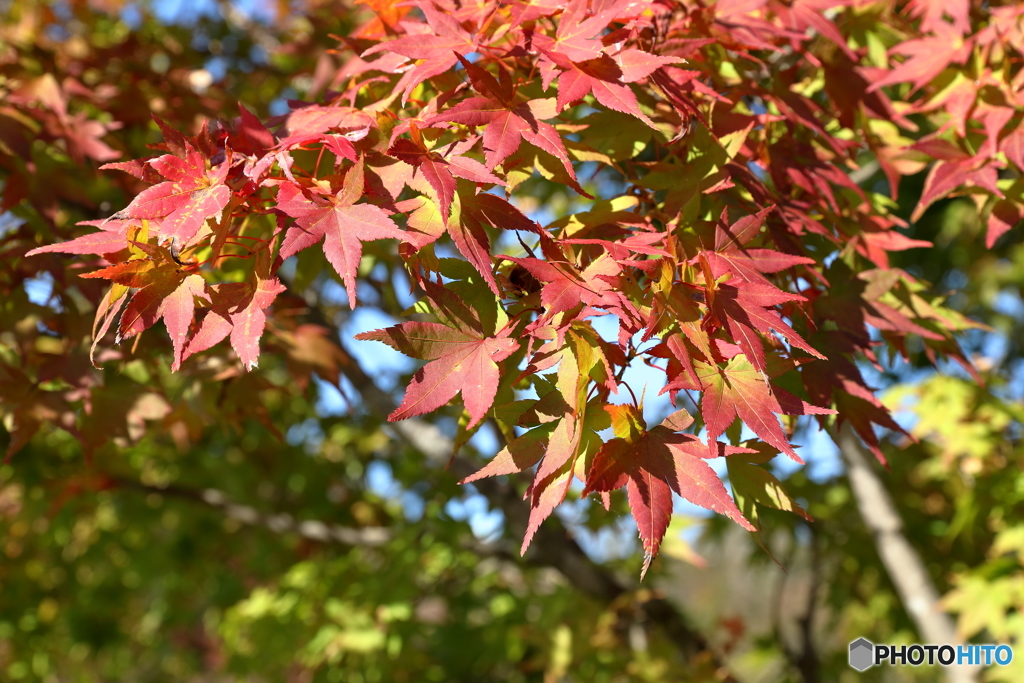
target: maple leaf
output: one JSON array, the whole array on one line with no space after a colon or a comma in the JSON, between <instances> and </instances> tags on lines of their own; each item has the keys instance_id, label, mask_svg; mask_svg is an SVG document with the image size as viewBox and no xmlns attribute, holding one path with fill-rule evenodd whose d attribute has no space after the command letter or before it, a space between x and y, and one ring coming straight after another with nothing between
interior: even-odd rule
<instances>
[{"instance_id":1,"label":"maple leaf","mask_svg":"<svg viewBox=\"0 0 1024 683\"><path fill-rule=\"evenodd\" d=\"M969 0L911 0L907 4L907 14L921 18L920 32L924 33L947 30L951 28L961 35L969 31L971 5ZM946 19L947 14L952 20L952 26Z\"/></svg>"},{"instance_id":2,"label":"maple leaf","mask_svg":"<svg viewBox=\"0 0 1024 683\"><path fill-rule=\"evenodd\" d=\"M684 59L674 56L661 56L633 48L626 48L613 55L613 59L618 66L621 73L620 80L624 83L631 83L639 81L649 76L661 67L686 61Z\"/></svg>"},{"instance_id":3,"label":"maple leaf","mask_svg":"<svg viewBox=\"0 0 1024 683\"><path fill-rule=\"evenodd\" d=\"M275 137L257 117L239 102L240 117L237 124L237 135L234 140L233 149L243 154L261 155L273 147L275 143Z\"/></svg>"},{"instance_id":4,"label":"maple leaf","mask_svg":"<svg viewBox=\"0 0 1024 683\"><path fill-rule=\"evenodd\" d=\"M167 154L148 161L148 165L167 180L143 191L124 209L112 215L113 219L160 219L160 231L163 239L175 239L180 245L187 245L208 219L219 217L231 198L231 189L224 183L231 166L230 158L207 172L203 156L186 140L184 155Z\"/></svg>"},{"instance_id":5,"label":"maple leaf","mask_svg":"<svg viewBox=\"0 0 1024 683\"><path fill-rule=\"evenodd\" d=\"M152 283L155 279L153 271L162 270L165 274L175 271L167 263L159 264L153 259L144 259L140 260L131 260L119 263L88 273L80 274L80 277L88 279L107 279L113 282L127 287L140 288Z\"/></svg>"},{"instance_id":6,"label":"maple leaf","mask_svg":"<svg viewBox=\"0 0 1024 683\"><path fill-rule=\"evenodd\" d=\"M112 280L113 287L138 288L131 297L121 314L116 337L117 343L135 336L146 330L162 318L172 341L173 353L172 372L180 367L183 351L194 316L195 299L206 297L206 284L202 276L188 272L178 266L167 256L161 261L150 259L132 260L82 275L86 278L102 278Z\"/></svg>"},{"instance_id":7,"label":"maple leaf","mask_svg":"<svg viewBox=\"0 0 1024 683\"><path fill-rule=\"evenodd\" d=\"M584 439L591 440L597 437L593 430L587 427L588 418L586 409L575 412L566 412L555 426L548 441L543 459L526 495L530 501L530 513L520 552L524 555L541 524L565 498L574 477L574 472Z\"/></svg>"},{"instance_id":8,"label":"maple leaf","mask_svg":"<svg viewBox=\"0 0 1024 683\"><path fill-rule=\"evenodd\" d=\"M1019 204L1003 199L996 202L991 209L987 223L986 248L991 249L997 240L1021 221L1021 210Z\"/></svg>"},{"instance_id":9,"label":"maple leaf","mask_svg":"<svg viewBox=\"0 0 1024 683\"><path fill-rule=\"evenodd\" d=\"M587 18L587 2L583 0L573 0L566 8L557 24L556 35L552 38L540 33L533 34L532 39L533 45L540 49L564 55L567 59L581 61L597 57L603 51L603 44L598 40L594 40L619 13L619 6L614 6Z\"/></svg>"},{"instance_id":10,"label":"maple leaf","mask_svg":"<svg viewBox=\"0 0 1024 683\"><path fill-rule=\"evenodd\" d=\"M738 417L763 440L785 453L798 463L803 463L784 435L776 414L804 415L813 414L835 414L834 410L813 406L772 385L765 375L754 367L747 358L737 355L723 368L700 361L694 361L695 371L704 392L701 401L702 414L707 427L709 443L715 441Z\"/></svg>"},{"instance_id":11,"label":"maple leaf","mask_svg":"<svg viewBox=\"0 0 1024 683\"><path fill-rule=\"evenodd\" d=\"M449 219L451 204L457 188L457 184L454 175L441 155L426 150L421 144L417 145L413 140L399 139L388 150L388 154L397 158L419 170L434 190L439 204L443 223L447 225Z\"/></svg>"},{"instance_id":12,"label":"maple leaf","mask_svg":"<svg viewBox=\"0 0 1024 683\"><path fill-rule=\"evenodd\" d=\"M640 110L636 96L629 86L622 83L623 71L613 58L605 55L581 62L575 62L558 53L545 51L545 56L562 70L558 77L558 86L557 107L559 112L582 99L588 94L592 93L597 101L610 109L634 116L656 130L657 128L647 115Z\"/></svg>"},{"instance_id":13,"label":"maple leaf","mask_svg":"<svg viewBox=\"0 0 1024 683\"><path fill-rule=\"evenodd\" d=\"M446 404L460 392L470 417L467 429L471 429L483 419L493 403L500 381L498 362L507 358L519 348L519 342L510 337L511 329L505 328L492 336L485 334L477 317L465 307L448 298L447 309L456 313L444 316L448 324L407 322L389 328L360 333L354 338L382 342L411 357L428 361L414 376L399 407L387 417L391 422L430 412Z\"/></svg>"},{"instance_id":14,"label":"maple leaf","mask_svg":"<svg viewBox=\"0 0 1024 683\"><path fill-rule=\"evenodd\" d=\"M95 359L95 351L101 339L106 336L125 303L128 288L123 285L113 284L107 291L97 307L92 330L93 341L90 347L89 361L94 367L99 368Z\"/></svg>"},{"instance_id":15,"label":"maple leaf","mask_svg":"<svg viewBox=\"0 0 1024 683\"><path fill-rule=\"evenodd\" d=\"M103 255L112 254L127 249L128 245L126 221L108 221L96 220L79 222L78 225L96 227L101 228L99 232L91 233L63 242L38 247L27 252L26 257L44 253L89 254Z\"/></svg>"},{"instance_id":16,"label":"maple leaf","mask_svg":"<svg viewBox=\"0 0 1024 683\"><path fill-rule=\"evenodd\" d=\"M210 307L200 319L195 330L186 343L182 353L182 361L197 353L207 350L227 338L232 331L231 312L244 305L249 287L247 283L222 283L208 287L208 294L210 301Z\"/></svg>"},{"instance_id":17,"label":"maple leaf","mask_svg":"<svg viewBox=\"0 0 1024 683\"><path fill-rule=\"evenodd\" d=\"M971 53L973 44L971 39L966 39L950 25L942 22L937 25L938 31L935 35L904 41L893 48L892 52L910 57L882 78L873 82L868 88L869 93L886 86L911 81L915 91L933 79L952 63L962 64Z\"/></svg>"},{"instance_id":18,"label":"maple leaf","mask_svg":"<svg viewBox=\"0 0 1024 683\"><path fill-rule=\"evenodd\" d=\"M520 552L525 553L541 524L563 500L573 479L576 463L587 453L595 452L601 442L597 432L607 426L608 415L587 401L591 372L596 369L598 377L607 367L607 360L583 333L587 328L579 324L565 334L570 344L541 363L545 367L558 362L557 382L545 394L519 415L519 424L544 423L512 442L487 465L465 481L473 481L485 477L518 472L541 461L527 494L531 509ZM533 365L528 371L538 369Z\"/></svg>"},{"instance_id":19,"label":"maple leaf","mask_svg":"<svg viewBox=\"0 0 1024 683\"><path fill-rule=\"evenodd\" d=\"M173 360L171 370L175 371L179 369L183 350L194 316L195 304L195 298L204 296L206 287L204 279L195 273L186 276L176 288L158 304L158 314L162 317L173 344ZM126 311L131 310L131 301ZM124 331L121 338L126 338Z\"/></svg>"},{"instance_id":20,"label":"maple leaf","mask_svg":"<svg viewBox=\"0 0 1024 683\"><path fill-rule=\"evenodd\" d=\"M474 160L458 154L450 154L456 147L450 145L449 152L450 156L428 150L425 146L417 128L411 125L412 139L398 139L388 150L388 154L412 166L422 173L435 192L440 206L443 223L447 226L450 215L450 208L457 188L456 177L482 184L506 185L503 181L491 173L485 166Z\"/></svg>"},{"instance_id":21,"label":"maple leaf","mask_svg":"<svg viewBox=\"0 0 1024 683\"><path fill-rule=\"evenodd\" d=\"M773 330L784 336L790 344L818 358L825 357L812 347L781 318L774 306L790 301L803 301L804 297L783 292L771 285L735 280L719 285L714 292L711 308L715 315L746 355L755 369L762 372L766 370L765 354L763 342L757 333L768 335Z\"/></svg>"},{"instance_id":22,"label":"maple leaf","mask_svg":"<svg viewBox=\"0 0 1024 683\"><path fill-rule=\"evenodd\" d=\"M911 216L912 221L918 221L929 206L941 197L945 196L960 186L970 183L987 190L997 197L1003 197L998 187L998 169L992 162L980 156L965 157L954 160L942 160L933 165L926 178L921 197Z\"/></svg>"},{"instance_id":23,"label":"maple leaf","mask_svg":"<svg viewBox=\"0 0 1024 683\"><path fill-rule=\"evenodd\" d=\"M585 428L586 419L580 417L587 411L573 412L563 403L554 411L562 414L557 419L527 432L511 442L483 468L462 481L468 483L486 477L519 472L541 462L526 495L530 502L530 513L521 547L521 554L525 554L536 532L544 521L564 499L574 478L574 467L580 453L580 446L588 437L592 440L597 438L595 431ZM557 397L559 392L553 391L547 397ZM543 399L537 402L537 408L543 403Z\"/></svg>"},{"instance_id":24,"label":"maple leaf","mask_svg":"<svg viewBox=\"0 0 1024 683\"><path fill-rule=\"evenodd\" d=\"M1017 127L1000 141L999 149L1005 154L1008 159L1020 169L1024 169L1024 127Z\"/></svg>"},{"instance_id":25,"label":"maple leaf","mask_svg":"<svg viewBox=\"0 0 1024 683\"><path fill-rule=\"evenodd\" d=\"M723 221L716 225L714 251L704 252L704 256L708 259L713 277L717 279L729 271L746 281L772 285L764 274L775 273L799 265L812 265L816 262L810 258L788 254L769 249L745 247L759 232L764 223L765 218L775 207L768 207L755 214L744 216L728 227L724 224L728 217L727 213L723 213ZM697 263L699 257L694 257L690 263Z\"/></svg>"},{"instance_id":26,"label":"maple leaf","mask_svg":"<svg viewBox=\"0 0 1024 683\"><path fill-rule=\"evenodd\" d=\"M775 250L755 248L740 250L730 250L723 252L708 252L707 257L711 264L713 276L717 279L727 272L731 272L746 281L771 284L764 274L776 273L798 265L812 265L816 262L811 258L787 254Z\"/></svg>"},{"instance_id":27,"label":"maple leaf","mask_svg":"<svg viewBox=\"0 0 1024 683\"><path fill-rule=\"evenodd\" d=\"M700 383L696 376L693 364L695 354L690 349L692 345L688 345L681 334L675 333L668 336L663 343L649 352L654 356L666 358L668 362L665 369L668 381L659 393L670 393L685 389L690 390L700 390ZM705 359L711 361L714 355L704 355ZM707 353L711 354L709 345Z\"/></svg>"},{"instance_id":28,"label":"maple leaf","mask_svg":"<svg viewBox=\"0 0 1024 683\"><path fill-rule=\"evenodd\" d=\"M473 194L459 192L461 208L458 221L449 221L448 232L460 253L477 269L495 295L500 295L492 270L492 259L489 239L485 228L541 233L540 228L506 200L490 193L482 192Z\"/></svg>"},{"instance_id":29,"label":"maple leaf","mask_svg":"<svg viewBox=\"0 0 1024 683\"><path fill-rule=\"evenodd\" d=\"M777 455L778 451L763 443L748 443L744 454L739 454L727 459L729 478L738 506L743 512L744 516L760 528L758 507L766 507L796 513L808 521L812 521L808 514L785 490L782 484L772 472L762 466Z\"/></svg>"},{"instance_id":30,"label":"maple leaf","mask_svg":"<svg viewBox=\"0 0 1024 683\"><path fill-rule=\"evenodd\" d=\"M482 468L475 473L461 480L459 484L466 484L488 477L518 473L535 465L539 462L546 452L548 440L556 423L550 423L526 432L510 442L500 451Z\"/></svg>"},{"instance_id":31,"label":"maple leaf","mask_svg":"<svg viewBox=\"0 0 1024 683\"><path fill-rule=\"evenodd\" d=\"M259 355L259 341L262 336L266 322L266 310L280 293L287 289L276 277L267 279L258 279L247 301L237 306L230 313L231 330L230 335L231 346L247 370L256 368Z\"/></svg>"},{"instance_id":32,"label":"maple leaf","mask_svg":"<svg viewBox=\"0 0 1024 683\"><path fill-rule=\"evenodd\" d=\"M265 311L285 288L277 277L263 278L257 277L255 286L248 283L226 283L209 288L210 308L199 322L194 333L188 339L182 353L181 360L212 347L230 336L230 344L247 371L257 367L259 355L259 341L265 329L266 319Z\"/></svg>"},{"instance_id":33,"label":"maple leaf","mask_svg":"<svg viewBox=\"0 0 1024 683\"><path fill-rule=\"evenodd\" d=\"M662 540L670 522L672 510L672 494L670 486L662 479L641 467L637 467L636 476L630 476L626 485L628 502L644 547L644 560L641 572L641 581L644 577L658 551Z\"/></svg>"},{"instance_id":34,"label":"maple leaf","mask_svg":"<svg viewBox=\"0 0 1024 683\"><path fill-rule=\"evenodd\" d=\"M458 61L457 55L464 55L475 51L475 41L453 16L437 8L431 0L425 0L416 4L426 17L428 31L411 33L393 40L376 45L361 53L363 58L381 52L391 52L411 59L420 60L415 67L405 73L394 89L401 90L403 105L412 90L425 80L443 73L452 68Z\"/></svg>"},{"instance_id":35,"label":"maple leaf","mask_svg":"<svg viewBox=\"0 0 1024 683\"><path fill-rule=\"evenodd\" d=\"M553 108L549 108L544 100L536 100L529 102L507 102L491 97L470 97L428 119L424 124L430 126L443 122L459 123L472 126L484 126L483 143L487 170L492 170L517 151L523 140L550 154L560 161L573 182L578 184L573 188L581 193L569 155L558 131L540 119L554 117L556 113Z\"/></svg>"},{"instance_id":36,"label":"maple leaf","mask_svg":"<svg viewBox=\"0 0 1024 683\"><path fill-rule=\"evenodd\" d=\"M294 225L287 231L280 250L280 258L285 259L323 240L325 255L343 281L346 288L350 307L354 309L356 304L356 276L362 254L362 242L390 238L405 240L406 235L381 208L370 204L354 204L362 196L364 180L362 163L357 163L349 171L338 194L325 196L311 192L306 193L296 184L286 183L280 187L277 198L277 208L283 213L295 219Z\"/></svg>"},{"instance_id":37,"label":"maple leaf","mask_svg":"<svg viewBox=\"0 0 1024 683\"><path fill-rule=\"evenodd\" d=\"M110 280L113 284L108 296L96 314L95 321L101 328L98 333L94 324L94 345L111 325L113 315L120 306L111 307L131 289L136 289L122 312L116 339L117 343L135 336L151 327L162 317L174 347L173 371L178 369L185 340L195 312L195 298L205 296L206 284L202 277L176 262L167 249L142 242L129 241L131 255L129 260L82 274L82 278ZM143 224L132 235L145 239L148 224L143 220Z\"/></svg>"},{"instance_id":38,"label":"maple leaf","mask_svg":"<svg viewBox=\"0 0 1024 683\"><path fill-rule=\"evenodd\" d=\"M362 139L367 136L374 123L374 118L369 114L353 107L312 105L302 104L288 114L280 131L282 137L276 149L292 149L306 143L322 140L333 140L339 154L355 162L355 156L351 143ZM266 142L264 133L253 125L248 137L254 136ZM326 135L331 130L339 135Z\"/></svg>"},{"instance_id":39,"label":"maple leaf","mask_svg":"<svg viewBox=\"0 0 1024 683\"><path fill-rule=\"evenodd\" d=\"M645 430L637 408L627 405L618 405L605 408L612 414L612 423L618 436L604 444L596 454L587 476L586 486L583 495L592 491L610 491L626 486L630 507L644 545L645 557L641 578L645 575L652 559L656 556L671 517L673 491L694 504L727 516L749 530L755 529L744 517L718 477L704 459L718 455L693 435L678 433L677 429L687 424L675 413L653 429Z\"/></svg>"},{"instance_id":40,"label":"maple leaf","mask_svg":"<svg viewBox=\"0 0 1024 683\"><path fill-rule=\"evenodd\" d=\"M872 422L897 433L908 434L890 415L888 411L865 381L858 367L848 358L856 349L852 334L839 330L820 331L815 337L816 344L827 351L828 360L811 363L803 370L804 382L811 401L826 405L834 402L840 415L839 422L849 420L862 439L881 464L886 465L886 460L880 448L880 442L872 427Z\"/></svg>"}]
</instances>

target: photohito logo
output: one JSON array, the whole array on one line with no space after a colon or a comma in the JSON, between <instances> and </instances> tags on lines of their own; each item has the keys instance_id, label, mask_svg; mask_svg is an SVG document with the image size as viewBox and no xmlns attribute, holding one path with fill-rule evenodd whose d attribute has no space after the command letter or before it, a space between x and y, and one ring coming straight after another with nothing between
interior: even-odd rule
<instances>
[{"instance_id":1,"label":"photohito logo","mask_svg":"<svg viewBox=\"0 0 1024 683\"><path fill-rule=\"evenodd\" d=\"M864 638L859 638L849 644L849 663L851 667L860 672L862 672L873 665L873 649L874 647L872 643Z\"/></svg>"},{"instance_id":2,"label":"photohito logo","mask_svg":"<svg viewBox=\"0 0 1024 683\"><path fill-rule=\"evenodd\" d=\"M948 666L955 665L1007 665L1013 660L1013 649L1007 645L923 645L919 644L903 645L876 645L861 637L849 644L849 665L860 673L873 666L888 662L890 666L903 665L919 666L923 664Z\"/></svg>"}]
</instances>

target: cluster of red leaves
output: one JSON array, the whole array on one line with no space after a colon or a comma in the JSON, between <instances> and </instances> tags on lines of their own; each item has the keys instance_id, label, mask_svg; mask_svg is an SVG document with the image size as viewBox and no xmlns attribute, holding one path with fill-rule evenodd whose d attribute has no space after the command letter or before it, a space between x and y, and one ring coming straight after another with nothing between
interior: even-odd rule
<instances>
[{"instance_id":1,"label":"cluster of red leaves","mask_svg":"<svg viewBox=\"0 0 1024 683\"><path fill-rule=\"evenodd\" d=\"M853 363L857 356L875 360L871 328L901 351L909 334L920 338L928 351L963 361L950 332L967 324L925 297L920 283L888 263L887 252L915 247L879 196L865 193L848 175L868 153L877 157L895 194L900 175L919 169L925 153L935 159L920 209L964 186L989 212L989 243L1017 222L1022 204L998 182L998 170L1023 161L1016 78L1008 84L990 73L979 92L954 80L937 94L931 82L976 50L1021 53L1020 8L994 8L976 33L965 37L981 10L959 2L949 20L927 3L913 3L899 20L909 39L889 51L909 58L888 71L876 66L851 14L822 11L838 3L723 0L709 7L662 0L553 0L503 3L414 0L399 7L375 1L376 18L345 44L354 51L323 103L292 103L292 112L264 123L247 112L188 137L165 127L160 156L110 165L152 185L92 234L34 251L104 255L106 266L85 276L113 283L97 314L97 342L117 320L118 341L138 335L162 319L173 342L173 367L227 338L245 367L255 367L270 307L284 288L277 274L284 260L320 244L355 308L365 244L384 239L374 255L399 254L432 322L411 321L360 335L422 360L392 421L435 411L462 393L468 431L492 417L508 438L508 445L471 480L537 468L527 494L532 511L523 548L577 480L609 504L609 492L624 487L650 563L671 519L673 493L755 530L757 490L782 490L764 465L764 448L800 461L790 439L794 416L847 419L881 459L873 425L899 430ZM665 371L665 392L700 400L696 416L680 410L655 427L647 427L637 406L616 404L623 371L637 359ZM515 199L536 173L575 192L572 213L541 227L517 208ZM914 126L907 116L943 107L954 114L946 126L914 143L896 132ZM220 263L230 256L251 256L248 280L221 279ZM926 98L896 103L883 88L903 83L930 88ZM707 462L727 457L737 503ZM620 331L615 342L597 335L592 320L613 315ZM453 248L470 267L455 268L437 251ZM740 447L741 424L758 438ZM800 510L774 494L775 506ZM495 244L523 246L504 255Z\"/></svg>"}]
</instances>

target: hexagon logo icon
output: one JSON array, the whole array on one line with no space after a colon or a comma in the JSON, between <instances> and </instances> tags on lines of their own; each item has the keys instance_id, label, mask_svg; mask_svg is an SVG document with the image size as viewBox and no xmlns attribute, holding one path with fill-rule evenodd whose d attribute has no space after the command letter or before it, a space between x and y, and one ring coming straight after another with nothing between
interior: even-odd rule
<instances>
[{"instance_id":1,"label":"hexagon logo icon","mask_svg":"<svg viewBox=\"0 0 1024 683\"><path fill-rule=\"evenodd\" d=\"M849 644L849 665L860 673L874 665L873 656L874 645L869 641L864 638L859 638Z\"/></svg>"}]
</instances>

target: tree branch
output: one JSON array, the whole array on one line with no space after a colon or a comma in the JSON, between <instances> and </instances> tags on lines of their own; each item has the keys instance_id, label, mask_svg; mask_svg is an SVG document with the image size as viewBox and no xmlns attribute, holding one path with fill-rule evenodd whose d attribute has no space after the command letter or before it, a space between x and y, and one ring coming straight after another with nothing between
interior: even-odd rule
<instances>
[{"instance_id":1,"label":"tree branch","mask_svg":"<svg viewBox=\"0 0 1024 683\"><path fill-rule=\"evenodd\" d=\"M772 619L772 629L779 646L789 665L798 670L804 683L817 683L821 680L820 665L814 640L814 623L818 590L820 585L820 551L815 529L811 524L806 524L812 538L809 547L809 584L804 612L796 620L801 643L799 651L787 644L783 628L783 605L787 591L788 572L783 567L789 565L796 556L797 543L792 539L786 555L781 561L778 582L775 592Z\"/></svg>"},{"instance_id":2,"label":"tree branch","mask_svg":"<svg viewBox=\"0 0 1024 683\"><path fill-rule=\"evenodd\" d=\"M881 480L871 465L872 457L847 422L843 426L835 440L846 463L849 482L862 518L873 535L879 555L904 607L914 622L919 634L928 644L954 644L959 642L953 621L941 608L938 593L919 554L904 534L902 520L894 503ZM979 679L980 667L951 666L946 668L946 680L950 683L973 683Z\"/></svg>"},{"instance_id":3,"label":"tree branch","mask_svg":"<svg viewBox=\"0 0 1024 683\"><path fill-rule=\"evenodd\" d=\"M164 487L151 486L132 479L121 477L111 477L118 487L180 498L198 502L222 511L226 517L250 526L263 527L277 534L293 533L308 539L324 543L335 542L352 546L382 546L393 538L393 531L384 527L372 527L354 528L331 524L318 520L297 520L287 513L265 514L251 506L234 503L224 492L216 489L195 490L173 485Z\"/></svg>"}]
</instances>

